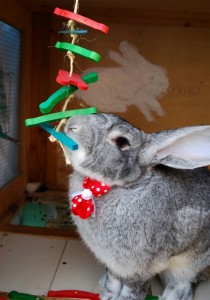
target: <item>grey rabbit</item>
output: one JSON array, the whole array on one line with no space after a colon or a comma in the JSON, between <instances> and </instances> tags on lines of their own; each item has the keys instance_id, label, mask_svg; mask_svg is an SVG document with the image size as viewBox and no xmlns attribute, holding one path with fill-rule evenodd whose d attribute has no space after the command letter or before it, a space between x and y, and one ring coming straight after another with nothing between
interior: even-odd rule
<instances>
[{"instance_id":1,"label":"grey rabbit","mask_svg":"<svg viewBox=\"0 0 210 300\"><path fill-rule=\"evenodd\" d=\"M71 151L67 149L67 154L71 160L74 171L70 178L70 200L73 193L81 191L84 177L88 176L111 186L109 192L95 200L95 215L85 220L73 215L73 219L84 242L107 269L107 273L102 280L104 286L99 299L106 300L144 300L150 280L159 273L164 283L164 291L161 300L193 300L192 286L201 271L210 265L210 173L206 166L210 164L210 126L194 126L148 134L135 128L124 120L111 114L93 114L95 115L76 116L69 119L63 131L79 145L78 150Z\"/></svg>"}]
</instances>

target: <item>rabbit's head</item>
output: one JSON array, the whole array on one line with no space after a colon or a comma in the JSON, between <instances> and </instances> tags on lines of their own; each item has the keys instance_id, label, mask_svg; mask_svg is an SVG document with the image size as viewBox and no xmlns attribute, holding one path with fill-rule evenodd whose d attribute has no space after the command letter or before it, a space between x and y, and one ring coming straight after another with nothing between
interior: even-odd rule
<instances>
[{"instance_id":1,"label":"rabbit's head","mask_svg":"<svg viewBox=\"0 0 210 300\"><path fill-rule=\"evenodd\" d=\"M123 120L111 114L95 114L97 115L78 116L70 118L67 123L64 132L78 144L78 150L74 151L68 151L74 169L85 175L105 182L111 185L124 185L134 181L141 176L142 168L139 163L139 148L145 143L146 135L135 128Z\"/></svg>"},{"instance_id":2,"label":"rabbit's head","mask_svg":"<svg viewBox=\"0 0 210 300\"><path fill-rule=\"evenodd\" d=\"M96 115L77 116L70 118L65 127L65 133L79 145L78 150L71 151L67 150L70 159L75 170L86 176L102 181L112 186L116 185L123 186L127 186L135 184L147 170L151 171L153 166L158 164L162 164L170 167L186 169L191 169L210 164L210 126L197 126L165 131L159 133L147 134L135 128L123 120L111 114L94 114Z\"/></svg>"}]
</instances>

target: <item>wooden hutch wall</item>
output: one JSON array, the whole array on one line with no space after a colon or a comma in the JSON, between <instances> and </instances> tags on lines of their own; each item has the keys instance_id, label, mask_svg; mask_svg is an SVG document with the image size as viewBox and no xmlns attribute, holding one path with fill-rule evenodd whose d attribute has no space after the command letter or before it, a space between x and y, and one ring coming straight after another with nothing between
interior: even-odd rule
<instances>
[{"instance_id":1,"label":"wooden hutch wall","mask_svg":"<svg viewBox=\"0 0 210 300\"><path fill-rule=\"evenodd\" d=\"M81 46L94 50L102 55L102 60L97 64L84 58L76 57L76 62L82 70L97 67L111 67L116 66L107 56L108 49L117 50L121 41L126 40L135 45L146 59L155 64L161 66L166 70L170 84L168 91L161 99L161 105L165 113L164 117L159 117L154 113L154 122L148 122L139 110L131 105L126 112L118 114L138 127L148 132L183 126L202 124L210 124L210 13L191 13L175 11L174 12L150 10L131 10L127 11L122 9L102 10L87 8L81 6L80 12L90 17L105 23L111 28L108 35L99 34L91 30L87 37L90 40L96 37L98 38L91 42L84 40L79 41ZM69 68L68 59L64 59L65 53L54 48L55 42L62 39L58 33L62 26L63 19L55 17L48 12L36 12L33 17L32 62L31 108L29 118L39 115L38 105L52 94L59 86L55 80L59 68ZM30 129L30 143L28 161L29 181L40 181L47 184L49 188L62 189L67 189L67 178L72 168L66 167L62 152L57 145L49 142L46 133L37 127ZM75 102L70 108L79 107ZM94 103L97 107L97 96ZM75 71L80 72L75 65ZM54 111L59 111L56 106Z\"/></svg>"}]
</instances>

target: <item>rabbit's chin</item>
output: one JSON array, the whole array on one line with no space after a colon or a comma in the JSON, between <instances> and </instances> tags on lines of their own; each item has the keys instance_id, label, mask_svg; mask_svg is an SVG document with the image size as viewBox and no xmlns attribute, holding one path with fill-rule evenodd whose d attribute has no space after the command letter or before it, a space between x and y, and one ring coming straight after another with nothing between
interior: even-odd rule
<instances>
[{"instance_id":1,"label":"rabbit's chin","mask_svg":"<svg viewBox=\"0 0 210 300\"><path fill-rule=\"evenodd\" d=\"M99 180L105 182L104 178L98 174L97 174L89 169L88 169L82 166L88 158L87 157L85 150L80 146L78 150L68 153L70 154L70 158L72 165L73 169L83 175L86 176L90 177L90 178Z\"/></svg>"},{"instance_id":2,"label":"rabbit's chin","mask_svg":"<svg viewBox=\"0 0 210 300\"><path fill-rule=\"evenodd\" d=\"M86 149L83 149L81 145L80 145L78 150L72 151L67 150L66 153L67 153L72 165L73 169L77 172L86 177L86 176L91 178L102 182L110 186L124 186L125 182L121 179L117 179L109 178L105 176L99 172L94 171L87 167L85 167L86 163L85 165L86 160L88 160L88 156L85 150Z\"/></svg>"},{"instance_id":3,"label":"rabbit's chin","mask_svg":"<svg viewBox=\"0 0 210 300\"><path fill-rule=\"evenodd\" d=\"M87 158L87 156L84 149L81 147L78 148L80 149L70 152L69 151L70 157L70 159L73 167L75 171L82 173L81 171L83 168L81 166L85 161Z\"/></svg>"},{"instance_id":4,"label":"rabbit's chin","mask_svg":"<svg viewBox=\"0 0 210 300\"><path fill-rule=\"evenodd\" d=\"M110 186L123 186L124 184L124 182L123 181L118 179L114 180L106 177L102 174L94 171L84 166L85 164L85 162L88 158L86 153L85 151L81 146L78 150L71 152L71 154L69 156L73 169L84 176L91 177L89 178L94 179L102 182Z\"/></svg>"}]
</instances>

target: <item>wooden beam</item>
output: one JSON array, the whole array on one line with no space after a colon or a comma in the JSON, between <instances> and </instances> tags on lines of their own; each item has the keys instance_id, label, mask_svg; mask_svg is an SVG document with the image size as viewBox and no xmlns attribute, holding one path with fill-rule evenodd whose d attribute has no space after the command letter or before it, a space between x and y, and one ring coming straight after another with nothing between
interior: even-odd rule
<instances>
[{"instance_id":1,"label":"wooden beam","mask_svg":"<svg viewBox=\"0 0 210 300\"><path fill-rule=\"evenodd\" d=\"M80 13L87 17L96 19L98 22L103 21L109 23L139 24L146 25L178 26L185 27L191 26L194 27L210 27L210 13L201 13L186 11L152 10L131 9L115 8L99 8L81 7Z\"/></svg>"},{"instance_id":2,"label":"wooden beam","mask_svg":"<svg viewBox=\"0 0 210 300\"><path fill-rule=\"evenodd\" d=\"M50 42L49 44L50 28L50 15L48 14L38 13L33 15L32 44L32 53L31 74L32 80L31 84L30 107L30 115L28 115L28 119L29 118L35 117L40 115L39 104L44 101L49 97L48 90L49 66L49 50ZM47 138L44 131L38 126L34 126L36 127L26 129L30 132L29 151L30 155L28 155L28 180L32 182L45 182L46 166L46 148Z\"/></svg>"},{"instance_id":3,"label":"wooden beam","mask_svg":"<svg viewBox=\"0 0 210 300\"><path fill-rule=\"evenodd\" d=\"M150 25L172 26L197 27L210 27L210 4L209 9L204 12L197 7L197 12L194 8L192 12L189 4L185 9L181 6L177 5L176 9L170 10L168 5L162 6L164 8L160 9L155 8L151 4L149 9L144 9L144 4L141 8L132 8L126 8L119 5L119 7L107 7L87 6L81 5L79 13L90 18L92 18L100 22L101 21L111 23L118 23ZM47 3L47 5L36 4L32 2L27 6L33 11L43 12L48 13L53 15L54 7L59 4L59 8L61 8L72 11L73 9L72 5L66 4L68 5L54 3L56 4ZM149 7L147 4L145 7Z\"/></svg>"},{"instance_id":4,"label":"wooden beam","mask_svg":"<svg viewBox=\"0 0 210 300\"><path fill-rule=\"evenodd\" d=\"M37 227L27 226L23 226L10 224L4 223L0 223L0 232L10 232L23 234L38 235L51 237L55 237L68 238L78 239L79 237L78 233L74 230L70 229L52 228Z\"/></svg>"}]
</instances>

